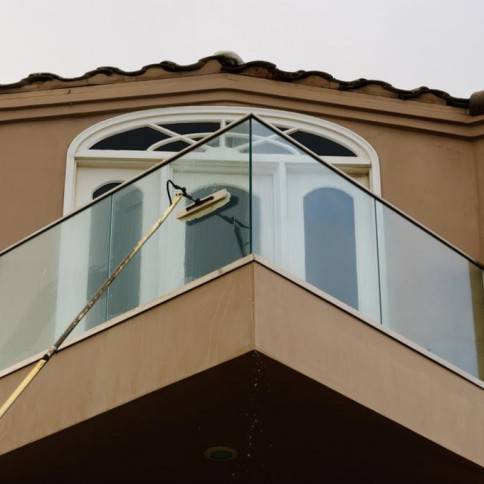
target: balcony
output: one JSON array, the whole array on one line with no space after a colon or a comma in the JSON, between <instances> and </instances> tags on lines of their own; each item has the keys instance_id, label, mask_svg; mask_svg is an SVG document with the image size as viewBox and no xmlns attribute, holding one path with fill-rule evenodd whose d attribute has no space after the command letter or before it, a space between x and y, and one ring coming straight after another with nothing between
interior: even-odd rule
<instances>
[{"instance_id":1,"label":"balcony","mask_svg":"<svg viewBox=\"0 0 484 484\"><path fill-rule=\"evenodd\" d=\"M187 222L172 215L148 241L65 341L62 348L93 345L94 336L122 321L133 320L164 301L175 301L181 294L176 311L165 310L157 321L178 321L166 335L154 331L152 344L160 347L177 374L164 380L165 385L256 349L349 396L372 408L444 445L448 436L438 435L437 427L423 431L411 415L389 414L377 393L366 392L355 376L373 373L367 383L394 375L406 388L420 371L425 373L417 383L419 399L433 380L449 387L451 402L470 391L459 380L481 390L484 376L484 292L481 266L432 232L320 159L298 143L251 114L185 150L5 251L0 258L0 346L0 366L11 387L11 373L40 357L64 332L67 326L170 203L169 179L198 199L222 188L230 192L230 202L211 215ZM124 359L127 343L146 351L146 336L129 329L122 340L102 339L116 364L105 364L110 377L122 378L113 368ZM8 450L116 406L115 400L34 435L21 437ZM217 278L218 290L215 300L209 294L185 305L180 303L190 289ZM135 366L147 381L134 392L137 397L155 390L161 383L149 383L151 363L145 367L137 353ZM196 335L202 348L210 348L207 360L189 363L198 350L183 345L186 335ZM216 350L204 339L220 329L224 342ZM82 364L83 358L69 356L60 354L67 368ZM450 448L478 462L475 448L467 453L457 443ZM426 369L413 371L415 353ZM444 368L452 377L435 374L434 367ZM230 315L231 307L241 317L235 323ZM433 403L428 399L423 407L428 414ZM218 320L217 330L203 322ZM378 368L382 361L389 362L386 372ZM76 380L85 383L88 373L81 374ZM226 287L233 292L224 294L224 281L231 277ZM255 264L249 277L242 271ZM444 404L441 418L452 408ZM233 323L223 327L223 315ZM57 363L57 377L61 379L62 367ZM125 395L118 404L133 398ZM222 317L215 308L223 306ZM352 363L361 368L345 368Z\"/></svg>"},{"instance_id":2,"label":"balcony","mask_svg":"<svg viewBox=\"0 0 484 484\"><path fill-rule=\"evenodd\" d=\"M214 216L183 224L173 216L146 244L72 334L71 339L129 310L154 300L251 253L295 278L335 298L374 324L400 336L459 371L477 379L484 376L483 276L480 265L331 166L327 165L296 142L254 117L245 118L187 150L10 248L0 256L1 339L0 368L6 369L47 349L66 328L68 323L157 218L168 202L166 183L169 179L184 187L195 197L201 197L220 188L227 188L231 195L230 203Z\"/></svg>"}]
</instances>

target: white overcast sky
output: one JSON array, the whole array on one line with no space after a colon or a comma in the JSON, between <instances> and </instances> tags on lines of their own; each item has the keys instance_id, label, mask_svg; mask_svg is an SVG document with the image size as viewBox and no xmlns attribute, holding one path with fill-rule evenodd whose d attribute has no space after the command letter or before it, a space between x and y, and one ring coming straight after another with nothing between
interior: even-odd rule
<instances>
[{"instance_id":1,"label":"white overcast sky","mask_svg":"<svg viewBox=\"0 0 484 484\"><path fill-rule=\"evenodd\" d=\"M287 70L323 70L343 80L352 80L361 77L380 79L406 89L423 85L448 91L455 96L468 97L472 92L484 89L484 0L197 0L0 0L0 84L14 82L33 72L51 72L64 76L75 76L100 66L111 65L127 70L137 69L146 64L169 60L186 65L220 50L234 50L246 61L260 59L270 61Z\"/></svg>"}]
</instances>

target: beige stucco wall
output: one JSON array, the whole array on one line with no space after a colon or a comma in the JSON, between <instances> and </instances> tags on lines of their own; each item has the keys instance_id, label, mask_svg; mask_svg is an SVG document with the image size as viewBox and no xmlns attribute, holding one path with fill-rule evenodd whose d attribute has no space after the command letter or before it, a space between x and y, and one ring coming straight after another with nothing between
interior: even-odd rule
<instances>
[{"instance_id":1,"label":"beige stucco wall","mask_svg":"<svg viewBox=\"0 0 484 484\"><path fill-rule=\"evenodd\" d=\"M0 221L2 229L0 233L0 247L4 248L58 218L62 216L66 155L69 144L78 133L104 117L95 116L40 120L29 120L0 124Z\"/></svg>"},{"instance_id":2,"label":"beige stucco wall","mask_svg":"<svg viewBox=\"0 0 484 484\"><path fill-rule=\"evenodd\" d=\"M473 150L476 168L478 188L479 206L479 218L480 222L479 226L479 230L481 253L481 262L484 257L484 138L478 138L473 143Z\"/></svg>"},{"instance_id":3,"label":"beige stucco wall","mask_svg":"<svg viewBox=\"0 0 484 484\"><path fill-rule=\"evenodd\" d=\"M479 236L482 225L476 159L482 159L482 141L476 141L473 136L484 136L484 122L477 126L469 124L473 120L460 109L411 101L403 101L370 95L346 93L318 88L231 75L212 75L172 80L134 82L124 85L95 86L37 93L7 94L0 97L0 221L0 250L56 219L62 215L66 154L69 144L77 134L99 121L122 113L140 109L185 104L232 104L253 105L298 111L321 117L348 127L369 141L377 151L381 164L382 193L384 197L472 256L483 260L483 252Z\"/></svg>"}]
</instances>

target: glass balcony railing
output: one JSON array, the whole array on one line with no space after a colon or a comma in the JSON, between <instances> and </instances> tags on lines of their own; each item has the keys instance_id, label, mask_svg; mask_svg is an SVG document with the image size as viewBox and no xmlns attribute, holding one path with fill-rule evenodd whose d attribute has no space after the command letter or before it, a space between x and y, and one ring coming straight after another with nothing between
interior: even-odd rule
<instances>
[{"instance_id":1,"label":"glass balcony railing","mask_svg":"<svg viewBox=\"0 0 484 484\"><path fill-rule=\"evenodd\" d=\"M474 376L484 379L484 297L483 276L481 268L464 255L330 166L324 164L305 149L261 122L252 120L252 159L254 214L261 206L261 218L253 218L254 250L269 261L342 301L372 320L395 332Z\"/></svg>"},{"instance_id":2,"label":"glass balcony railing","mask_svg":"<svg viewBox=\"0 0 484 484\"><path fill-rule=\"evenodd\" d=\"M284 135L254 116L250 115L125 184L0 255L0 370L47 349L64 331L70 322L169 204L166 186L168 179L184 187L197 199L224 187L231 193L230 202L215 213L184 223L172 215L143 247L81 322L70 338L131 309L154 300L192 281L253 252L287 272L347 304L375 323L390 329L475 377L484 379L484 292L482 271L479 265Z\"/></svg>"},{"instance_id":3,"label":"glass balcony railing","mask_svg":"<svg viewBox=\"0 0 484 484\"><path fill-rule=\"evenodd\" d=\"M193 196L200 197L220 187L226 187L233 196L221 213L191 222L181 222L173 214L129 263L105 294L94 306L72 334L71 338L133 308L151 301L250 253L250 154L231 149L230 145L249 138L250 121L246 120L229 131L198 145L194 149L122 186L0 256L0 370L49 348L126 255L151 226L169 204L166 184L169 179L186 187ZM176 209L182 209L183 200Z\"/></svg>"}]
</instances>

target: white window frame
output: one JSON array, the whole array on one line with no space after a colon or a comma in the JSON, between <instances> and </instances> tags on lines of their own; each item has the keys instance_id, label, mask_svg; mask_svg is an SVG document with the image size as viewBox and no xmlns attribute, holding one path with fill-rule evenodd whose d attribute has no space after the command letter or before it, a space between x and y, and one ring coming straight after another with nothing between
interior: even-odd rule
<instances>
[{"instance_id":1,"label":"white window frame","mask_svg":"<svg viewBox=\"0 0 484 484\"><path fill-rule=\"evenodd\" d=\"M208 121L221 121L223 126L242 117L250 112L262 117L268 122L274 125L291 126L290 131L298 129L328 138L356 153L354 157L340 156L320 156L323 160L346 172L368 173L370 190L377 195L381 193L379 160L377 153L367 141L349 129L323 119L294 112L252 107L222 106L184 106L171 108L160 108L133 112L108 119L94 125L80 133L70 144L67 154L63 213L65 215L76 209L76 193L77 177L79 168L145 169L175 154L171 152L152 151L161 143L155 143L150 147L151 151L105 150L96 150L90 149L95 143L110 136L127 130L160 123ZM193 143L194 141L177 134L180 139ZM175 141L172 137L165 142ZM112 176L116 178L115 171Z\"/></svg>"}]
</instances>

